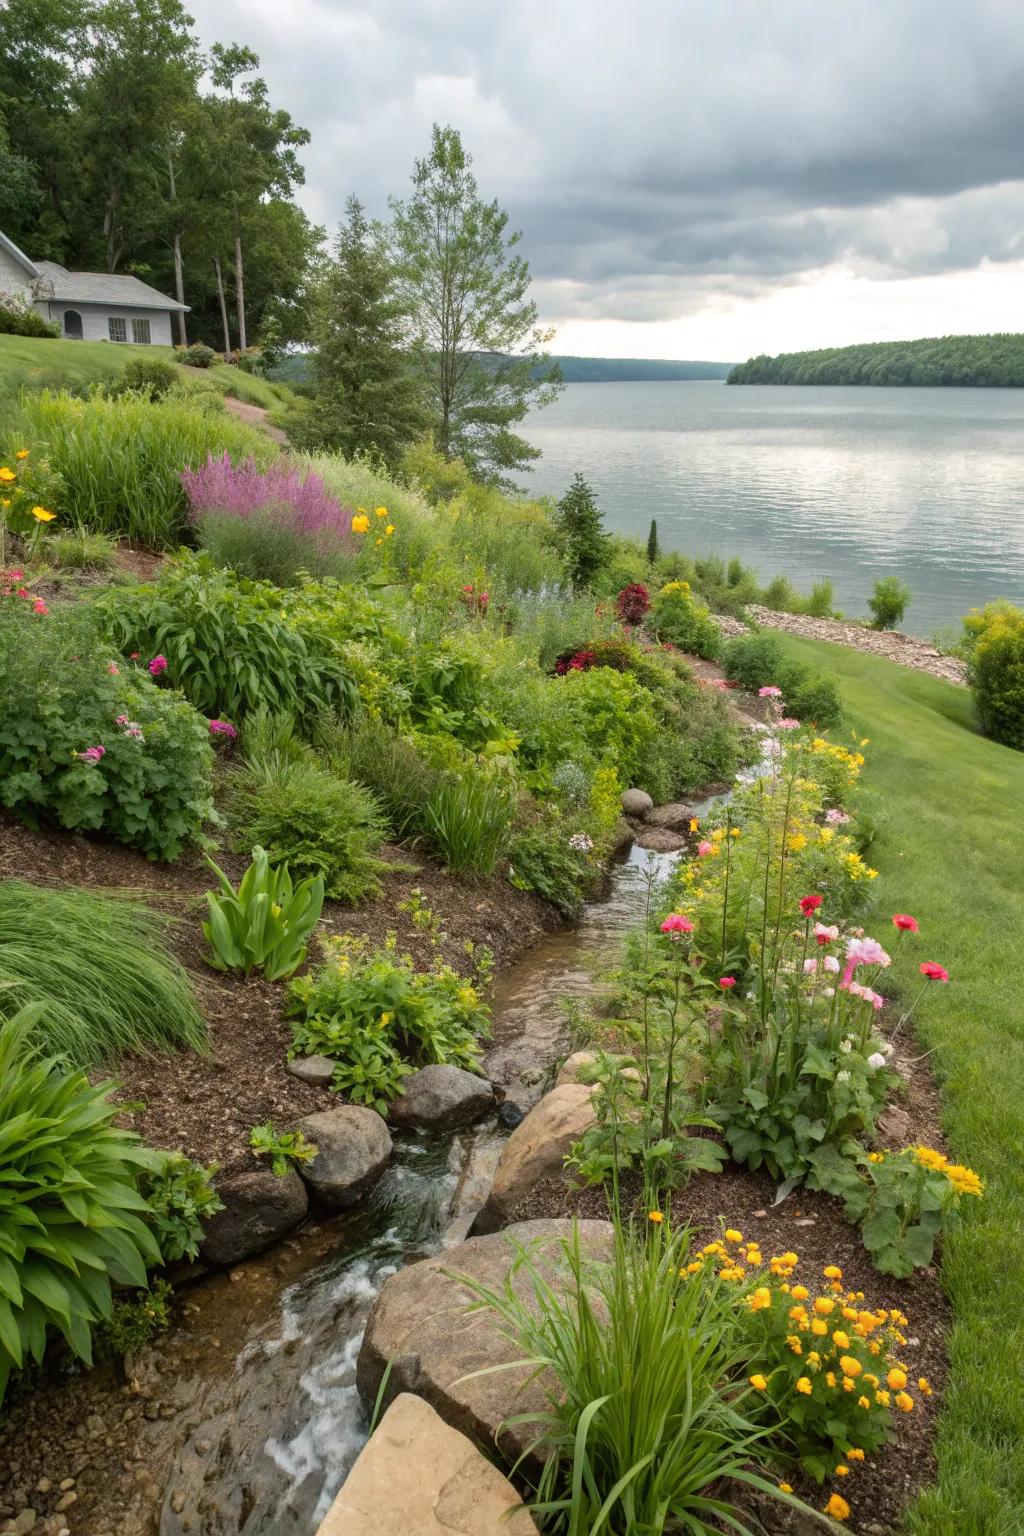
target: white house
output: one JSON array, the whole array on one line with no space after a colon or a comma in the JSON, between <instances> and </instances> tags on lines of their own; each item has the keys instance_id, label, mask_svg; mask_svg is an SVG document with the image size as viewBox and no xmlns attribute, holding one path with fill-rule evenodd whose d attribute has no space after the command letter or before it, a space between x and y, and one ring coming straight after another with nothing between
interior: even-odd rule
<instances>
[{"instance_id":1,"label":"white house","mask_svg":"<svg viewBox=\"0 0 1024 1536\"><path fill-rule=\"evenodd\" d=\"M69 271L52 261L33 262L0 230L0 297L6 293L30 302L45 319L60 326L61 334L68 339L104 340L127 344L172 345L171 314L189 308L162 294L134 276Z\"/></svg>"}]
</instances>

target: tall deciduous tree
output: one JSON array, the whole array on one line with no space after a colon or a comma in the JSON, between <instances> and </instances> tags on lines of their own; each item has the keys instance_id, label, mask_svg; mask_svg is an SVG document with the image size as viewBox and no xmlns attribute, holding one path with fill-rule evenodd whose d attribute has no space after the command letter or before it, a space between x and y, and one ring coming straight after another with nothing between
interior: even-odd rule
<instances>
[{"instance_id":1,"label":"tall deciduous tree","mask_svg":"<svg viewBox=\"0 0 1024 1536\"><path fill-rule=\"evenodd\" d=\"M314 367L316 394L308 419L308 444L349 454L371 451L394 467L406 445L429 428L423 381L405 345L406 314L385 229L367 221L361 204L354 196L346 203L346 218L339 231L334 258L326 267L317 294L314 326L317 349Z\"/></svg>"},{"instance_id":2,"label":"tall deciduous tree","mask_svg":"<svg viewBox=\"0 0 1024 1536\"><path fill-rule=\"evenodd\" d=\"M481 480L507 484L506 472L525 466L540 453L513 431L532 405L547 405L560 389L560 375L543 350L553 333L539 329L537 308L529 298L529 267L516 250L521 235L507 230L507 214L481 197L458 131L434 124L431 155L415 164L412 195L407 201L391 200L402 284L413 325L412 346L428 388L437 445L449 457L462 457Z\"/></svg>"}]
</instances>

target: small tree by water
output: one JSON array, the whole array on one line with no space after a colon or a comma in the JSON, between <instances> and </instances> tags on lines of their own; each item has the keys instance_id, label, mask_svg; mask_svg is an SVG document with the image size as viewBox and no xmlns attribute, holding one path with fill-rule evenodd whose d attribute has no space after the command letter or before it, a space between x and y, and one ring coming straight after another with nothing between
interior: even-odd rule
<instances>
[{"instance_id":1,"label":"small tree by water","mask_svg":"<svg viewBox=\"0 0 1024 1536\"><path fill-rule=\"evenodd\" d=\"M569 489L557 505L556 526L562 548L567 574L574 588L585 588L590 586L596 573L606 564L608 557L607 535L602 531L602 519L592 489L581 473L577 472Z\"/></svg>"},{"instance_id":2,"label":"small tree by water","mask_svg":"<svg viewBox=\"0 0 1024 1536\"><path fill-rule=\"evenodd\" d=\"M658 560L660 551L659 546L656 520L652 518L647 541L647 547L646 551L648 563L652 565Z\"/></svg>"},{"instance_id":3,"label":"small tree by water","mask_svg":"<svg viewBox=\"0 0 1024 1536\"><path fill-rule=\"evenodd\" d=\"M872 615L872 627L880 630L893 629L902 621L912 595L908 586L893 575L882 578L876 581L873 591L868 600L868 607Z\"/></svg>"}]
</instances>

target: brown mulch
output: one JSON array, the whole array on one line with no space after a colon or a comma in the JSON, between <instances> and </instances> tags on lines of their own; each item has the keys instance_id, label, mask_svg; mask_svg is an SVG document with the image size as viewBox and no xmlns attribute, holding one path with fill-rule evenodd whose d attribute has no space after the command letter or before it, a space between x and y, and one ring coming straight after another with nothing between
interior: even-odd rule
<instances>
[{"instance_id":1,"label":"brown mulch","mask_svg":"<svg viewBox=\"0 0 1024 1536\"><path fill-rule=\"evenodd\" d=\"M204 964L201 924L205 909L201 898L213 879L197 854L189 853L174 865L151 864L132 850L73 834L33 831L8 819L0 822L0 878L19 878L43 885L79 884L143 899L169 917L169 944L190 973L211 1036L208 1056L189 1052L125 1058L93 1074L96 1079L113 1074L121 1085L120 1098L145 1105L125 1119L153 1145L182 1150L203 1163L215 1161L223 1173L257 1166L248 1145L250 1128L271 1118L279 1127L338 1101L328 1089L304 1085L285 1070L292 1029L283 1016L285 984L213 971ZM399 906L416 887L443 923L442 953L454 967L467 972L466 941L491 949L498 967L506 966L558 921L552 909L537 896L516 890L502 880L470 883L401 849L383 849L382 856L395 867L381 895L355 909L326 901L322 927L332 934L351 932L381 944L391 929L419 964L427 962L430 947ZM248 862L244 857L218 854L218 861L235 882Z\"/></svg>"},{"instance_id":2,"label":"brown mulch","mask_svg":"<svg viewBox=\"0 0 1024 1536\"><path fill-rule=\"evenodd\" d=\"M674 1219L693 1224L695 1247L720 1236L724 1226L737 1227L747 1239L756 1239L765 1255L793 1250L801 1256L796 1278L813 1288L825 1265L839 1264L848 1289L863 1291L869 1306L899 1307L910 1320L904 1354L916 1408L909 1414L896 1414L891 1443L861 1464L852 1463L850 1477L828 1481L821 1487L798 1472L786 1473L798 1496L814 1508L822 1509L830 1492L837 1491L852 1505L848 1530L867 1536L878 1536L901 1528L902 1516L919 1491L935 1479L933 1440L947 1370L945 1342L952 1315L935 1264L901 1281L877 1273L856 1229L843 1221L841 1203L828 1195L799 1189L774 1207L776 1182L763 1170L755 1174L730 1164L719 1174L698 1173L672 1200ZM939 1095L924 1058L916 1055L912 1038L899 1037L892 1061L905 1083L902 1103L887 1111L880 1124L879 1146L897 1151L912 1141L942 1148ZM581 1189L555 1177L538 1184L511 1216L512 1222L556 1216L608 1217L607 1198L602 1188ZM822 1527L756 1496L752 1507L771 1536L808 1536ZM633 1174L622 1180L622 1203L643 1218L641 1181ZM927 1399L916 1388L916 1379L926 1376L935 1394Z\"/></svg>"}]
</instances>

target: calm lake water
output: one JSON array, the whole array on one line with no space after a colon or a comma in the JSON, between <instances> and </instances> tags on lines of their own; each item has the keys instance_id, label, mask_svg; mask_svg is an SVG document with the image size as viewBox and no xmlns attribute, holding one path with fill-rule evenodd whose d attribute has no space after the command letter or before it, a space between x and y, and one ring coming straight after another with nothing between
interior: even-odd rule
<instances>
[{"instance_id":1,"label":"calm lake water","mask_svg":"<svg viewBox=\"0 0 1024 1536\"><path fill-rule=\"evenodd\" d=\"M765 579L784 572L804 591L818 578L832 578L837 606L852 616L862 616L875 579L895 572L914 593L904 627L921 635L957 623L961 613L1001 595L1024 604L1024 390L736 386L703 382L569 385L555 405L530 417L523 432L544 454L523 484L540 493L561 496L577 468L592 482L609 529L646 538L651 517L657 518L661 546L695 554L737 555Z\"/></svg>"}]
</instances>

